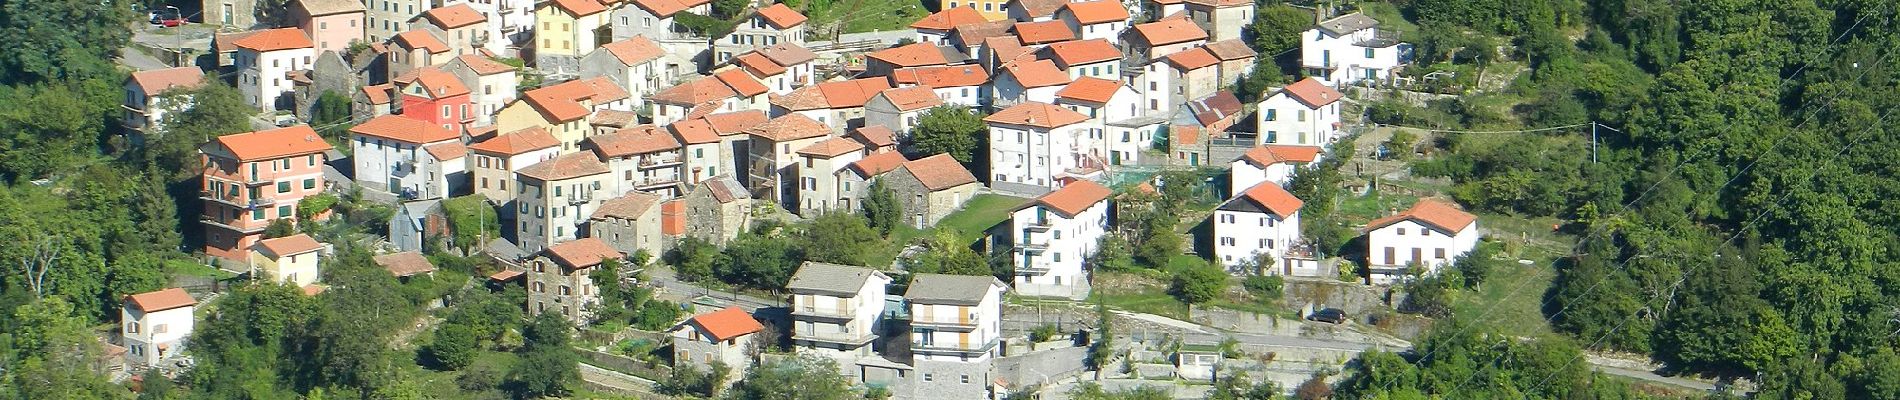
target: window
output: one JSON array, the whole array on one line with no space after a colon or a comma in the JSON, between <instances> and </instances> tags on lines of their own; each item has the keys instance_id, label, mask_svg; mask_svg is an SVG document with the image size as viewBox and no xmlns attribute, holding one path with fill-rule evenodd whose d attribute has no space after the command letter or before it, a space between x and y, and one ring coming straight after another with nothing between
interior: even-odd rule
<instances>
[{"instance_id":1,"label":"window","mask_svg":"<svg viewBox=\"0 0 1900 400\"><path fill-rule=\"evenodd\" d=\"M968 384L970 381L970 376L966 374L960 376L960 382L963 384Z\"/></svg>"},{"instance_id":2,"label":"window","mask_svg":"<svg viewBox=\"0 0 1900 400\"><path fill-rule=\"evenodd\" d=\"M1364 50L1364 57L1370 59L1375 57L1375 49L1368 48Z\"/></svg>"},{"instance_id":3,"label":"window","mask_svg":"<svg viewBox=\"0 0 1900 400\"><path fill-rule=\"evenodd\" d=\"M1404 228L1397 228L1396 232L1398 236L1402 236L1406 235L1406 229Z\"/></svg>"},{"instance_id":4,"label":"window","mask_svg":"<svg viewBox=\"0 0 1900 400\"><path fill-rule=\"evenodd\" d=\"M1267 121L1277 121L1277 109L1267 109L1262 120Z\"/></svg>"},{"instance_id":5,"label":"window","mask_svg":"<svg viewBox=\"0 0 1900 400\"><path fill-rule=\"evenodd\" d=\"M309 190L310 189L314 189L316 185L316 182L314 178L304 179L303 185L303 189Z\"/></svg>"},{"instance_id":6,"label":"window","mask_svg":"<svg viewBox=\"0 0 1900 400\"><path fill-rule=\"evenodd\" d=\"M933 374L929 373L925 373L922 378L924 382L932 382L933 380Z\"/></svg>"},{"instance_id":7,"label":"window","mask_svg":"<svg viewBox=\"0 0 1900 400\"><path fill-rule=\"evenodd\" d=\"M1053 262L1061 262L1062 258L1061 253L1057 252L1058 253L1052 253L1053 258Z\"/></svg>"},{"instance_id":8,"label":"window","mask_svg":"<svg viewBox=\"0 0 1900 400\"><path fill-rule=\"evenodd\" d=\"M1236 241L1233 237L1223 237L1219 239L1220 245L1225 246L1231 246L1235 245Z\"/></svg>"},{"instance_id":9,"label":"window","mask_svg":"<svg viewBox=\"0 0 1900 400\"><path fill-rule=\"evenodd\" d=\"M1220 217L1220 223L1234 223L1236 219L1234 215L1230 214L1221 214Z\"/></svg>"},{"instance_id":10,"label":"window","mask_svg":"<svg viewBox=\"0 0 1900 400\"><path fill-rule=\"evenodd\" d=\"M160 334L168 332L168 324L156 324L154 327L154 333L160 333Z\"/></svg>"},{"instance_id":11,"label":"window","mask_svg":"<svg viewBox=\"0 0 1900 400\"><path fill-rule=\"evenodd\" d=\"M1297 110L1296 113L1297 120L1300 122L1306 122L1306 110Z\"/></svg>"},{"instance_id":12,"label":"window","mask_svg":"<svg viewBox=\"0 0 1900 400\"><path fill-rule=\"evenodd\" d=\"M289 205L284 205L277 208L277 213L279 218L284 218L289 217L293 215L292 207Z\"/></svg>"},{"instance_id":13,"label":"window","mask_svg":"<svg viewBox=\"0 0 1900 400\"><path fill-rule=\"evenodd\" d=\"M252 209L252 218L250 219L257 220L261 220L265 219L265 210L260 208L261 209Z\"/></svg>"},{"instance_id":14,"label":"window","mask_svg":"<svg viewBox=\"0 0 1900 400\"><path fill-rule=\"evenodd\" d=\"M1434 252L1434 257L1438 259L1446 259L1446 253L1444 248L1436 248Z\"/></svg>"},{"instance_id":15,"label":"window","mask_svg":"<svg viewBox=\"0 0 1900 400\"><path fill-rule=\"evenodd\" d=\"M307 156L307 166L315 166L316 164L316 156L317 155L313 154Z\"/></svg>"},{"instance_id":16,"label":"window","mask_svg":"<svg viewBox=\"0 0 1900 400\"><path fill-rule=\"evenodd\" d=\"M1271 248L1269 239L1259 239L1258 243L1258 247L1263 248Z\"/></svg>"}]
</instances>

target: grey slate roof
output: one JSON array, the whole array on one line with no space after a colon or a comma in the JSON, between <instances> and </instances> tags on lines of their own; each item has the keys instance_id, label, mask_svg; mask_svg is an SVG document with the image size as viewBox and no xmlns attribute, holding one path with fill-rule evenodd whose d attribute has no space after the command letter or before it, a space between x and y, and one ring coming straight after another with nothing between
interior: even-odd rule
<instances>
[{"instance_id":1,"label":"grey slate roof","mask_svg":"<svg viewBox=\"0 0 1900 400\"><path fill-rule=\"evenodd\" d=\"M1361 13L1357 12L1320 22L1317 27L1331 36L1343 36L1360 30L1372 28L1378 26L1378 22L1372 18Z\"/></svg>"},{"instance_id":2,"label":"grey slate roof","mask_svg":"<svg viewBox=\"0 0 1900 400\"><path fill-rule=\"evenodd\" d=\"M933 274L915 274L904 297L913 303L974 306L980 304L992 288L1005 286L994 277Z\"/></svg>"},{"instance_id":3,"label":"grey slate roof","mask_svg":"<svg viewBox=\"0 0 1900 400\"><path fill-rule=\"evenodd\" d=\"M872 276L887 278L883 273L868 268L808 261L801 265L787 285L787 289L797 293L814 293L850 297L854 297Z\"/></svg>"},{"instance_id":4,"label":"grey slate roof","mask_svg":"<svg viewBox=\"0 0 1900 400\"><path fill-rule=\"evenodd\" d=\"M707 188L716 201L720 203L729 203L736 200L750 199L750 195L745 186L730 176L722 175L702 182Z\"/></svg>"}]
</instances>

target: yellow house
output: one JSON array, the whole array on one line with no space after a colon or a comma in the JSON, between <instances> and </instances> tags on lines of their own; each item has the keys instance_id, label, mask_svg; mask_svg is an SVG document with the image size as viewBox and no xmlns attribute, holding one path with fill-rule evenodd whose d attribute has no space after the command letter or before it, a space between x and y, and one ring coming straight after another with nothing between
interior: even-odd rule
<instances>
[{"instance_id":1,"label":"yellow house","mask_svg":"<svg viewBox=\"0 0 1900 400\"><path fill-rule=\"evenodd\" d=\"M578 59L611 39L607 20L611 14L609 7L596 0L553 0L543 3L534 13L539 26L534 36L533 52L537 69L573 72L578 66Z\"/></svg>"},{"instance_id":2,"label":"yellow house","mask_svg":"<svg viewBox=\"0 0 1900 400\"><path fill-rule=\"evenodd\" d=\"M961 7L968 7L977 10L980 15L990 21L1000 21L1010 19L1008 12L1009 0L940 0L938 9L944 10ZM1041 1L1041 3L1049 3L1049 1ZM1062 3L1054 3L1059 6Z\"/></svg>"},{"instance_id":3,"label":"yellow house","mask_svg":"<svg viewBox=\"0 0 1900 400\"><path fill-rule=\"evenodd\" d=\"M301 287L315 283L319 275L319 261L322 244L305 234L262 240L253 246L250 259L253 272L268 280Z\"/></svg>"},{"instance_id":4,"label":"yellow house","mask_svg":"<svg viewBox=\"0 0 1900 400\"><path fill-rule=\"evenodd\" d=\"M624 111L629 108L630 94L605 77L577 80L527 91L524 95L501 109L496 116L496 132L514 132L537 127L544 129L560 143L560 153L564 154L578 150L580 141L593 131L589 119L597 110L612 109Z\"/></svg>"}]
</instances>

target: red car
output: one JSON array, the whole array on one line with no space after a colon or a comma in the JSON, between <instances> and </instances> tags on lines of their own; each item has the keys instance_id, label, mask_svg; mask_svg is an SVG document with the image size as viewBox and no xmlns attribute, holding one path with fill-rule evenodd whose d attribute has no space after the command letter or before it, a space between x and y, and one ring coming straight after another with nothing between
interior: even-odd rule
<instances>
[{"instance_id":1,"label":"red car","mask_svg":"<svg viewBox=\"0 0 1900 400\"><path fill-rule=\"evenodd\" d=\"M159 25L165 27L175 27L185 25L187 22L178 8L170 6L168 6L163 9L152 12L150 23L154 25Z\"/></svg>"}]
</instances>

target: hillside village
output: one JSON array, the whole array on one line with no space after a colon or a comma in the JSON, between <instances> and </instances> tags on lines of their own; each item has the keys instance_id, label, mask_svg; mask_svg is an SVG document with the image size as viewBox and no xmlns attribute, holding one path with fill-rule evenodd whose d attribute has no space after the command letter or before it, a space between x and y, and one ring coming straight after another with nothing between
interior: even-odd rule
<instances>
[{"instance_id":1,"label":"hillside village","mask_svg":"<svg viewBox=\"0 0 1900 400\"><path fill-rule=\"evenodd\" d=\"M1249 2L1020 0L966 5L953 2L909 25L915 33L899 41L853 47L807 42L807 17L785 4L750 4L731 32L714 38L685 26L683 15L710 15L712 3L674 0L410 1L295 0L289 3L293 25L217 34L217 76L228 76L250 106L280 126L214 138L203 145L204 255L219 268L321 294L330 246L302 233L272 233L272 225L326 219L330 212L305 210L315 198L346 194L395 206L376 263L402 279L424 279L438 269L423 252L486 254L500 269L487 276L489 287L525 287L527 314L552 314L581 328L596 323L606 289L591 274L606 262L622 264L621 275L679 251L683 239L722 246L765 221L799 221L831 214L893 213L901 227L930 231L980 196L1007 196L1006 221L965 233L1005 254L1009 276L916 273L889 266L804 262L775 298L791 315L775 320L735 305L700 308L669 329L672 368L729 369L735 379L775 355L760 351L789 335L790 353L829 358L855 386L875 387L896 398L1000 398L1014 390L992 362L1025 338L1004 332L1005 296L1088 300L1098 247L1117 230L1123 192L1155 194L1156 187L1200 184L1161 181L1160 170L1228 170L1211 222L1212 259L1236 276L1337 277L1339 255L1320 252L1301 234L1301 200L1287 190L1295 178L1339 155L1332 146L1356 133L1343 87L1387 83L1409 62L1412 45L1396 40L1367 15L1322 9L1301 40L1299 67L1312 75L1243 103L1231 90L1265 59L1241 39L1255 9ZM1423 201L1365 226L1368 257L1361 284L1384 285L1429 274L1473 250L1481 233L1475 216L1439 199ZM134 372L187 357L196 299L174 288L127 297L123 347ZM163 115L191 102L152 101L176 89L208 84L197 66L137 72L126 83L131 141L163 132ZM987 154L929 154L919 143L934 112L981 115L982 131L968 132ZM446 199L479 198L481 241L449 249ZM306 123L325 102L347 90L348 121ZM348 134L333 144L317 131L342 125Z\"/></svg>"}]
</instances>

